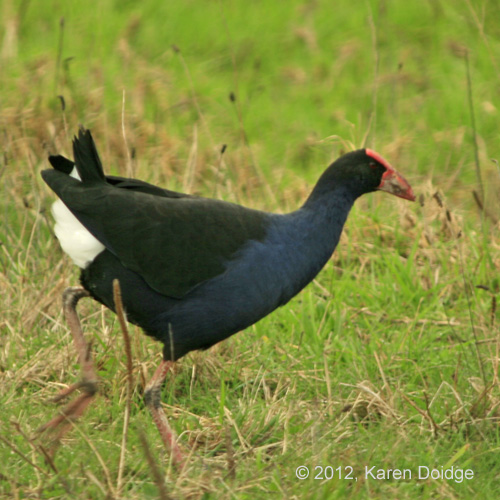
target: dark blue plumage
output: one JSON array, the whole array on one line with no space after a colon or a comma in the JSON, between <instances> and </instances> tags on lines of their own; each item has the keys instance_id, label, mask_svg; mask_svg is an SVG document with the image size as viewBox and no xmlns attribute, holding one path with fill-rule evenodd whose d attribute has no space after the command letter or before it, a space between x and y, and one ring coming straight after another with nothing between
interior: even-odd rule
<instances>
[{"instance_id":1,"label":"dark blue plumage","mask_svg":"<svg viewBox=\"0 0 500 500\"><path fill-rule=\"evenodd\" d=\"M142 327L146 333L163 342L165 359L175 360L195 349L206 348L249 326L288 301L315 277L334 251L349 211L357 197L378 187L387 168L362 150L346 154L326 170L305 204L297 211L284 215L266 213L219 201L187 196L160 189L139 181L105 177L90 132L80 133L74 144L76 165L81 181L67 175L72 162L61 157L51 157L55 170L43 171L42 176L90 233L105 246L105 250L83 268L80 281L93 297L113 310L112 280L120 279L124 305L130 321Z\"/></svg>"},{"instance_id":2,"label":"dark blue plumage","mask_svg":"<svg viewBox=\"0 0 500 500\"><path fill-rule=\"evenodd\" d=\"M59 202L55 203L56 231L63 247L81 267L81 285L97 300L114 311L113 280L118 279L128 320L142 327L147 334L163 342L165 362L175 361L192 350L206 348L249 326L287 302L313 279L332 255L351 207L358 197L371 191L382 190L406 199L414 200L411 187L385 160L368 148L348 153L328 167L301 208L289 214L273 214L246 208L230 203L172 192L137 180L105 176L90 132L82 130L74 141L75 164L60 156L50 157L54 170L44 170L41 175L70 211ZM166 443L173 440L159 421L155 420ZM151 388L156 390L165 373L156 374ZM153 416L158 417L159 398L152 406Z\"/></svg>"},{"instance_id":3,"label":"dark blue plumage","mask_svg":"<svg viewBox=\"0 0 500 500\"><path fill-rule=\"evenodd\" d=\"M353 201L345 198L335 210L336 216L332 221L328 215L334 207L321 206L317 211L309 207L286 215L268 214L264 221L266 230L263 241L250 240L244 245L226 262L224 272L200 284L181 299L177 299L162 295L150 288L138 274L123 267L117 258L108 251L102 252L81 274L82 285L96 298L113 310L112 279L120 279L124 304L129 320L144 328L146 333L164 342L164 359L177 359L193 349L206 348L249 326L287 302L314 278L330 257L339 239L343 224ZM170 334L172 333L174 352L171 352ZM334 198L331 203L340 201Z\"/></svg>"}]
</instances>

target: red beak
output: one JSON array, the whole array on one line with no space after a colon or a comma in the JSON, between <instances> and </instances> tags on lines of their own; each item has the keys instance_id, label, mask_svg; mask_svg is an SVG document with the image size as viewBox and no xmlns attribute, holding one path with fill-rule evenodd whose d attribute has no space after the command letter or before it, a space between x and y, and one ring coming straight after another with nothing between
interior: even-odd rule
<instances>
[{"instance_id":1,"label":"red beak","mask_svg":"<svg viewBox=\"0 0 500 500\"><path fill-rule=\"evenodd\" d=\"M415 196L411 187L407 181L398 172L391 168L387 168L386 172L383 174L381 182L377 189L385 191L398 197L412 201L415 201Z\"/></svg>"}]
</instances>

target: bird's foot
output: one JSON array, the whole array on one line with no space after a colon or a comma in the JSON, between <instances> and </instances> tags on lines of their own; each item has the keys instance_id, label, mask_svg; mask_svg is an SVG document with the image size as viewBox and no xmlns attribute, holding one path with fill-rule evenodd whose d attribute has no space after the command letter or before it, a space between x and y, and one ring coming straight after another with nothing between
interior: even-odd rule
<instances>
[{"instance_id":1,"label":"bird's foot","mask_svg":"<svg viewBox=\"0 0 500 500\"><path fill-rule=\"evenodd\" d=\"M163 360L157 369L146 387L144 395L145 402L152 416L154 422L160 434L162 440L168 452L171 454L173 462L181 469L184 464L184 455L177 443L177 439L175 433L169 426L167 418L161 405L161 388L167 374L171 369L173 365L173 361Z\"/></svg>"},{"instance_id":2,"label":"bird's foot","mask_svg":"<svg viewBox=\"0 0 500 500\"><path fill-rule=\"evenodd\" d=\"M166 416L161 406L156 408L150 408L153 420L159 432L165 447L172 457L173 463L179 468L183 468L185 461L184 454L178 444L176 435L170 427Z\"/></svg>"},{"instance_id":3,"label":"bird's foot","mask_svg":"<svg viewBox=\"0 0 500 500\"><path fill-rule=\"evenodd\" d=\"M73 339L78 355L80 364L82 368L82 379L78 382L61 391L54 399L55 402L59 402L71 395L77 390L81 390L81 394L73 400L69 402L59 414L38 429L39 433L49 430L54 433L53 444L52 448L54 449L64 435L71 427L73 422L83 414L94 398L98 388L97 379L92 360L90 347L85 341L82 330L81 325L76 312L76 305L81 298L89 296L89 293L81 287L70 287L63 292L63 305L64 311Z\"/></svg>"},{"instance_id":4,"label":"bird's foot","mask_svg":"<svg viewBox=\"0 0 500 500\"><path fill-rule=\"evenodd\" d=\"M58 402L68 397L79 388L83 392L77 398L67 404L63 410L59 414L43 425L36 432L42 433L48 430L55 433L53 441L57 443L71 427L72 423L82 415L90 404L97 393L97 381L93 380L82 380L61 391L57 396L53 398L53 402Z\"/></svg>"}]
</instances>

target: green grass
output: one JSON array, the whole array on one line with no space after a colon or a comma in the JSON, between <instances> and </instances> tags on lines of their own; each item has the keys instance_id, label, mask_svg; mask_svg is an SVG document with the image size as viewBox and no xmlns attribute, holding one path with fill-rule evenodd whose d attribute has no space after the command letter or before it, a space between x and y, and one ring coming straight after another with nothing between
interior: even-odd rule
<instances>
[{"instance_id":1,"label":"green grass","mask_svg":"<svg viewBox=\"0 0 500 500\"><path fill-rule=\"evenodd\" d=\"M4 0L0 25L0 129L2 136L0 218L0 498L159 498L159 486L146 456L149 449L170 498L399 498L497 498L500 490L498 354L500 350L496 299L499 289L499 193L498 144L500 51L497 3L479 0L328 2L123 2L101 1L95 7L79 2L19 2ZM160 360L160 346L131 326L134 386L124 466L119 472L127 377L123 340L115 316L92 301L82 301L79 311L101 376L99 397L64 440L51 464L42 454L50 440L34 431L58 411L49 398L79 378L79 368L61 308L61 290L77 282L78 272L62 253L52 232L50 205L55 197L39 178L49 152L71 153L71 138L80 122L92 129L107 172L127 174L168 187L217 197L272 211L292 210L300 204L328 163L343 151L366 145L384 154L411 183L420 200L414 205L379 194L367 195L355 205L335 255L315 281L287 305L250 328L206 352L190 354L179 362L174 377L168 379L161 399L184 448L194 450L183 472L172 467L142 400L144 385ZM468 50L486 214L483 218L471 194L477 186L464 50ZM472 480L417 479L418 467L453 467L474 470ZM365 466L383 469L411 469L413 477L406 480L365 478ZM328 467L351 473L357 480L324 477ZM310 478L299 481L294 471L302 464L310 468Z\"/></svg>"}]
</instances>

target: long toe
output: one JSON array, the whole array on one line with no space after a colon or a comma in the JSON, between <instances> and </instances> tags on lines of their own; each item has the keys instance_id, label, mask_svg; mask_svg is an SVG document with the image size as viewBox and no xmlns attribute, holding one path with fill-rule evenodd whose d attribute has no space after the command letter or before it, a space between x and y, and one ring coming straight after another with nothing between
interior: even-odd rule
<instances>
[{"instance_id":1,"label":"long toe","mask_svg":"<svg viewBox=\"0 0 500 500\"><path fill-rule=\"evenodd\" d=\"M67 431L71 427L70 422L76 420L83 414L94 398L97 392L97 382L84 380L71 386L63 391L53 399L59 401L67 397L77 389L83 390L83 393L75 399L67 404L61 412L51 420L40 427L36 432L41 433L47 430L59 431L56 439L60 439ZM59 428L64 423L64 432Z\"/></svg>"}]
</instances>

